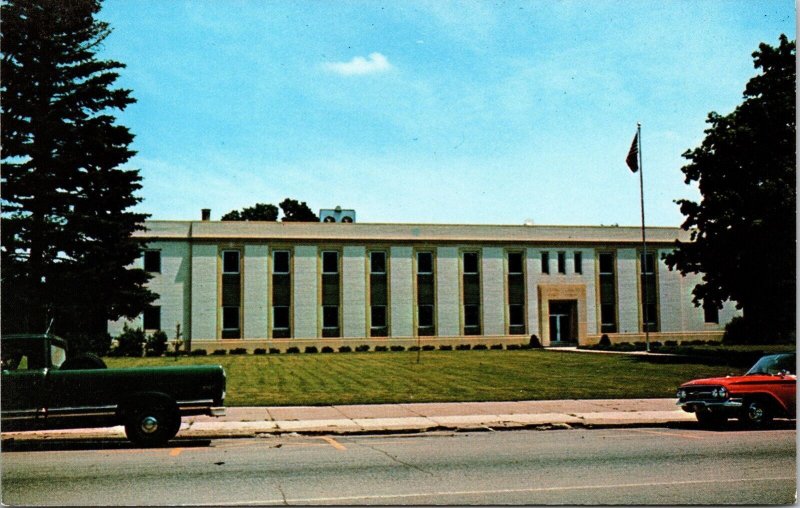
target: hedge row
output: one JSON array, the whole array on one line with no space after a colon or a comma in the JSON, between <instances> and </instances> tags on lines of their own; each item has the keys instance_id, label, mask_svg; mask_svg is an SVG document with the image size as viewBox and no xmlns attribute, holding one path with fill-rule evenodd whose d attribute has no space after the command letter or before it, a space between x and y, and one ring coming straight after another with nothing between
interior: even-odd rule
<instances>
[{"instance_id":1,"label":"hedge row","mask_svg":"<svg viewBox=\"0 0 800 508\"><path fill-rule=\"evenodd\" d=\"M441 351L464 350L526 350L535 348L528 344L510 344L506 346L499 344L488 345L484 344L460 344L455 346L449 345L441 345L437 347L433 345L415 346L406 347L401 345L377 345L371 350L376 352L433 351L437 349ZM315 353L333 353L337 351L341 353L358 352L370 352L371 346L363 344L353 348L349 346L340 346L336 350L328 345L319 349L315 346L307 346L302 350L298 347L294 346L287 348L284 354ZM229 350L223 349L216 349L209 353L206 349L192 349L188 355L195 356L218 355L243 355L248 354L247 348L237 348ZM282 350L275 348L256 348L252 350L252 355L280 354ZM180 355L186 355L187 353L181 351ZM168 353L173 355L176 353Z\"/></svg>"}]
</instances>

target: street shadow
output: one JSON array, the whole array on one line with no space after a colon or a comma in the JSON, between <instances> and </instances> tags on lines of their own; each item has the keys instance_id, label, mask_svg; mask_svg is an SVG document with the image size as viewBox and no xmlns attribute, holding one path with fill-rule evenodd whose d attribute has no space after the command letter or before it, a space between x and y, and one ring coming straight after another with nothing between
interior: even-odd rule
<instances>
[{"instance_id":1,"label":"street shadow","mask_svg":"<svg viewBox=\"0 0 800 508\"><path fill-rule=\"evenodd\" d=\"M212 444L210 439L173 439L164 446L145 448L139 447L124 439L96 439L89 438L57 439L30 439L6 438L0 444L0 453L27 452L70 451L131 450L149 450L183 448L193 448L208 447Z\"/></svg>"},{"instance_id":2,"label":"street shadow","mask_svg":"<svg viewBox=\"0 0 800 508\"><path fill-rule=\"evenodd\" d=\"M777 419L761 427L750 427L743 425L736 420L729 420L723 424L713 427L709 427L701 425L697 422L674 422L666 425L667 428L678 430L696 430L712 432L735 432L752 431L759 432L779 430L796 430L796 420L782 419Z\"/></svg>"}]
</instances>

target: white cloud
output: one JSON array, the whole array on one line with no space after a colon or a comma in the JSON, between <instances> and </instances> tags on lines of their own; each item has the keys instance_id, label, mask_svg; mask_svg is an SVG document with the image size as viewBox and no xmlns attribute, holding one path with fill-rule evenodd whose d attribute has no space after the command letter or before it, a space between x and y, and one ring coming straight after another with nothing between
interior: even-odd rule
<instances>
[{"instance_id":1,"label":"white cloud","mask_svg":"<svg viewBox=\"0 0 800 508\"><path fill-rule=\"evenodd\" d=\"M332 72L342 75L364 75L382 72L390 70L392 66L384 55L377 52L373 52L366 58L359 56L355 57L348 62L330 62L325 64L325 68Z\"/></svg>"}]
</instances>

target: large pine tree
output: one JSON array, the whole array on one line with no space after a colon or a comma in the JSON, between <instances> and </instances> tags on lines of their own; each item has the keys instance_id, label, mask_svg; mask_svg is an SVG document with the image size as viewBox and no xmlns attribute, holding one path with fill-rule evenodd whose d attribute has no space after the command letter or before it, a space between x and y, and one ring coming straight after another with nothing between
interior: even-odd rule
<instances>
[{"instance_id":1,"label":"large pine tree","mask_svg":"<svg viewBox=\"0 0 800 508\"><path fill-rule=\"evenodd\" d=\"M134 137L126 127L115 124L114 110L123 110L134 101L129 90L113 88L123 64L115 61L97 59L97 53L110 31L108 24L94 19L100 9L100 0L10 0L2 3L2 81L0 88L2 103L2 332L44 332L51 324L54 332L73 337L104 335L107 319L136 316L156 297L144 287L149 275L129 266L141 253L142 245L130 235L141 228L147 215L130 211L141 200L134 193L141 188L139 171L119 168L136 153L128 148Z\"/></svg>"}]
</instances>

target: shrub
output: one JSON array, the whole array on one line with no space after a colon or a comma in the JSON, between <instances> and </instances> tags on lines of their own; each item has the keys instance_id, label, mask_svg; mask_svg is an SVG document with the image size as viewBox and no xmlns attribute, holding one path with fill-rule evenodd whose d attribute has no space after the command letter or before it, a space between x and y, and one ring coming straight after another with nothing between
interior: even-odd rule
<instances>
[{"instance_id":1,"label":"shrub","mask_svg":"<svg viewBox=\"0 0 800 508\"><path fill-rule=\"evenodd\" d=\"M486 345L484 344L477 344L471 349L476 350L486 350L488 349Z\"/></svg>"},{"instance_id":2,"label":"shrub","mask_svg":"<svg viewBox=\"0 0 800 508\"><path fill-rule=\"evenodd\" d=\"M534 349L532 348L534 347L529 344L520 344L519 347L519 349L523 350L527 350Z\"/></svg>"},{"instance_id":3,"label":"shrub","mask_svg":"<svg viewBox=\"0 0 800 508\"><path fill-rule=\"evenodd\" d=\"M452 345L440 345L439 348L440 351L450 351L453 349Z\"/></svg>"},{"instance_id":4,"label":"shrub","mask_svg":"<svg viewBox=\"0 0 800 508\"><path fill-rule=\"evenodd\" d=\"M506 350L517 350L521 349L520 345L518 344L509 344L506 346Z\"/></svg>"},{"instance_id":5,"label":"shrub","mask_svg":"<svg viewBox=\"0 0 800 508\"><path fill-rule=\"evenodd\" d=\"M202 349L196 349L191 351L190 354L192 356L205 356L207 355L207 351L206 350L201 348Z\"/></svg>"},{"instance_id":6,"label":"shrub","mask_svg":"<svg viewBox=\"0 0 800 508\"><path fill-rule=\"evenodd\" d=\"M416 346L410 346L408 349L408 351L420 351L421 349L420 347L415 345Z\"/></svg>"},{"instance_id":7,"label":"shrub","mask_svg":"<svg viewBox=\"0 0 800 508\"><path fill-rule=\"evenodd\" d=\"M210 354L215 355L225 355L227 354L227 350L225 349L216 349Z\"/></svg>"},{"instance_id":8,"label":"shrub","mask_svg":"<svg viewBox=\"0 0 800 508\"><path fill-rule=\"evenodd\" d=\"M333 348L332 348L328 346L324 346L321 350L322 353L332 353L334 352Z\"/></svg>"},{"instance_id":9,"label":"shrub","mask_svg":"<svg viewBox=\"0 0 800 508\"><path fill-rule=\"evenodd\" d=\"M159 330L147 337L144 347L146 356L161 356L167 351L167 336L165 332Z\"/></svg>"},{"instance_id":10,"label":"shrub","mask_svg":"<svg viewBox=\"0 0 800 508\"><path fill-rule=\"evenodd\" d=\"M143 356L144 346L146 339L144 331L140 328L132 329L125 324L123 327L123 331L116 339L116 346L112 351L112 356L118 356L139 357Z\"/></svg>"},{"instance_id":11,"label":"shrub","mask_svg":"<svg viewBox=\"0 0 800 508\"><path fill-rule=\"evenodd\" d=\"M542 348L542 345L537 335L536 334L532 334L530 338L529 344L530 348Z\"/></svg>"},{"instance_id":12,"label":"shrub","mask_svg":"<svg viewBox=\"0 0 800 508\"><path fill-rule=\"evenodd\" d=\"M247 349L245 348L235 348L231 350L230 350L229 354L234 355L242 355L247 354Z\"/></svg>"},{"instance_id":13,"label":"shrub","mask_svg":"<svg viewBox=\"0 0 800 508\"><path fill-rule=\"evenodd\" d=\"M607 334L603 334L600 339L598 345L605 347L609 347L611 346L611 342L609 337Z\"/></svg>"},{"instance_id":14,"label":"shrub","mask_svg":"<svg viewBox=\"0 0 800 508\"><path fill-rule=\"evenodd\" d=\"M279 348L269 348L268 352L270 353L268 354L280 354L280 352L281 352Z\"/></svg>"},{"instance_id":15,"label":"shrub","mask_svg":"<svg viewBox=\"0 0 800 508\"><path fill-rule=\"evenodd\" d=\"M422 348L423 351L431 351L435 350L435 346L433 345L426 345L422 346Z\"/></svg>"},{"instance_id":16,"label":"shrub","mask_svg":"<svg viewBox=\"0 0 800 508\"><path fill-rule=\"evenodd\" d=\"M352 351L351 347L349 346L342 346L338 348L338 351L341 353L348 353Z\"/></svg>"},{"instance_id":17,"label":"shrub","mask_svg":"<svg viewBox=\"0 0 800 508\"><path fill-rule=\"evenodd\" d=\"M405 347L401 345L392 345L390 348L391 351L398 352L405 351Z\"/></svg>"},{"instance_id":18,"label":"shrub","mask_svg":"<svg viewBox=\"0 0 800 508\"><path fill-rule=\"evenodd\" d=\"M63 337L67 341L69 348L70 356L74 356L86 353L92 353L101 356L106 356L111 352L112 338L110 334L106 333L82 333L78 332L74 333L66 332Z\"/></svg>"},{"instance_id":19,"label":"shrub","mask_svg":"<svg viewBox=\"0 0 800 508\"><path fill-rule=\"evenodd\" d=\"M300 352L299 348L294 346L287 348L286 351L287 354L296 354Z\"/></svg>"},{"instance_id":20,"label":"shrub","mask_svg":"<svg viewBox=\"0 0 800 508\"><path fill-rule=\"evenodd\" d=\"M495 350L501 350L503 349L503 345L501 344L494 344L490 346L490 349Z\"/></svg>"},{"instance_id":21,"label":"shrub","mask_svg":"<svg viewBox=\"0 0 800 508\"><path fill-rule=\"evenodd\" d=\"M757 331L743 316L736 316L726 325L722 340L725 344L755 344L763 342L759 337ZM692 341L687 344L695 345L696 341Z\"/></svg>"},{"instance_id":22,"label":"shrub","mask_svg":"<svg viewBox=\"0 0 800 508\"><path fill-rule=\"evenodd\" d=\"M678 342L673 340L668 340L670 341L665 341L665 346L670 347L676 347L678 346Z\"/></svg>"},{"instance_id":23,"label":"shrub","mask_svg":"<svg viewBox=\"0 0 800 508\"><path fill-rule=\"evenodd\" d=\"M355 348L356 352L366 352L370 350L370 346L368 345L360 345Z\"/></svg>"},{"instance_id":24,"label":"shrub","mask_svg":"<svg viewBox=\"0 0 800 508\"><path fill-rule=\"evenodd\" d=\"M469 344L460 344L456 346L457 351L458 350L469 350L471 349L471 345Z\"/></svg>"},{"instance_id":25,"label":"shrub","mask_svg":"<svg viewBox=\"0 0 800 508\"><path fill-rule=\"evenodd\" d=\"M379 346L375 346L374 351L377 352L384 352L388 350L387 346L383 345L377 345Z\"/></svg>"},{"instance_id":26,"label":"shrub","mask_svg":"<svg viewBox=\"0 0 800 508\"><path fill-rule=\"evenodd\" d=\"M318 351L317 347L313 346L306 346L304 350L305 353L318 353Z\"/></svg>"},{"instance_id":27,"label":"shrub","mask_svg":"<svg viewBox=\"0 0 800 508\"><path fill-rule=\"evenodd\" d=\"M652 341L654 342L650 342L650 345L651 349L658 349L662 347L662 343L659 341Z\"/></svg>"},{"instance_id":28,"label":"shrub","mask_svg":"<svg viewBox=\"0 0 800 508\"><path fill-rule=\"evenodd\" d=\"M254 355L265 355L267 352L268 351L264 348L255 348L253 352Z\"/></svg>"}]
</instances>

